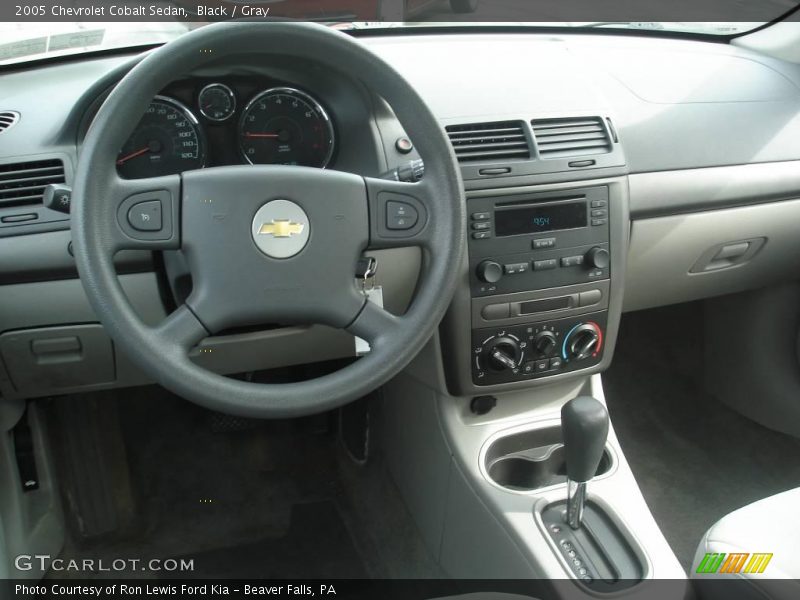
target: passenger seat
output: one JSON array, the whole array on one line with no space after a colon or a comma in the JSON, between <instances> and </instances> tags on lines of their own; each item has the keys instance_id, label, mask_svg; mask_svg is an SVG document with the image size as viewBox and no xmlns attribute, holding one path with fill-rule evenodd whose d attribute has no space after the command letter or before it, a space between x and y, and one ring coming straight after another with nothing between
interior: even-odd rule
<instances>
[{"instance_id":1,"label":"passenger seat","mask_svg":"<svg viewBox=\"0 0 800 600\"><path fill-rule=\"evenodd\" d=\"M789 600L800 598L800 487L755 502L726 515L710 528L701 541L696 552L691 575L703 600L714 600L720 598Z\"/></svg>"}]
</instances>

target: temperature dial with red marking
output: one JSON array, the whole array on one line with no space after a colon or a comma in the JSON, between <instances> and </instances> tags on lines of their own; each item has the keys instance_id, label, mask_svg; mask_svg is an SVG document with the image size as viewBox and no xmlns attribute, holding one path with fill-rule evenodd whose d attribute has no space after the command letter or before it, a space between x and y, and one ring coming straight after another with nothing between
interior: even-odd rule
<instances>
[{"instance_id":1,"label":"temperature dial with red marking","mask_svg":"<svg viewBox=\"0 0 800 600\"><path fill-rule=\"evenodd\" d=\"M562 346L562 358L567 361L578 361L598 356L602 346L602 330L595 322L587 322L575 325L568 333L565 337Z\"/></svg>"}]
</instances>

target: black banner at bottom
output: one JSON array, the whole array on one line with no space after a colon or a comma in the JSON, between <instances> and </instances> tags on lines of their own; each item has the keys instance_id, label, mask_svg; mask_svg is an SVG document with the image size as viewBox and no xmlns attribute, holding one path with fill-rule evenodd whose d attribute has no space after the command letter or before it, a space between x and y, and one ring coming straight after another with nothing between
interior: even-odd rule
<instances>
[{"instance_id":1,"label":"black banner at bottom","mask_svg":"<svg viewBox=\"0 0 800 600\"><path fill-rule=\"evenodd\" d=\"M572 580L309 580L302 581L266 580L124 580L102 579L89 580L64 579L44 581L0 580L0 598L19 600L27 598L52 599L96 598L107 600L130 598L162 598L183 599L210 598L249 599L253 598L362 600L366 599L428 600L458 597L462 600L525 600L531 598L542 600L564 600L598 598L597 593ZM632 585L627 581L625 599L669 600L697 598L701 600L725 598L729 600L751 600L754 593L765 595L757 597L786 598L800 597L800 580L772 579L719 579L711 577L707 579L677 580L646 580Z\"/></svg>"}]
</instances>

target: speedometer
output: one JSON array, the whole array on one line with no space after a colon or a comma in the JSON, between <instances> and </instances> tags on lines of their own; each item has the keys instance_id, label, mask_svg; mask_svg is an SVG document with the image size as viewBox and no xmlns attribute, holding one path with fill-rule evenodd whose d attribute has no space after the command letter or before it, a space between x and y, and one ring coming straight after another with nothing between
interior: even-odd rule
<instances>
[{"instance_id":1,"label":"speedometer","mask_svg":"<svg viewBox=\"0 0 800 600\"><path fill-rule=\"evenodd\" d=\"M156 96L132 134L118 155L116 163L119 174L124 178L131 179L176 174L186 171L205 167L205 141L197 119L189 109L178 101L162 96Z\"/></svg>"},{"instance_id":2,"label":"speedometer","mask_svg":"<svg viewBox=\"0 0 800 600\"><path fill-rule=\"evenodd\" d=\"M309 95L294 88L280 87L266 90L255 96L244 109L240 122L239 135L240 149L245 159L252 164L272 164L297 165L324 168L330 161L334 148L334 133L332 123L322 106Z\"/></svg>"}]
</instances>

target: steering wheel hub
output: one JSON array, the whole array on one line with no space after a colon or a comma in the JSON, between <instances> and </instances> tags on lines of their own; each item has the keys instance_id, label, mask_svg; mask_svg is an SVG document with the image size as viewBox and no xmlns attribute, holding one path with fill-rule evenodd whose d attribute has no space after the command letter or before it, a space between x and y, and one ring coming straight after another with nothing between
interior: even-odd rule
<instances>
[{"instance_id":1,"label":"steering wheel hub","mask_svg":"<svg viewBox=\"0 0 800 600\"><path fill-rule=\"evenodd\" d=\"M266 203L256 212L251 228L253 239L257 247L266 255L273 258L289 258L299 253L306 246L311 233L310 222L304 210L296 203L283 199L277 199Z\"/></svg>"}]
</instances>

